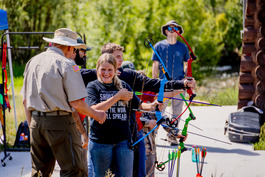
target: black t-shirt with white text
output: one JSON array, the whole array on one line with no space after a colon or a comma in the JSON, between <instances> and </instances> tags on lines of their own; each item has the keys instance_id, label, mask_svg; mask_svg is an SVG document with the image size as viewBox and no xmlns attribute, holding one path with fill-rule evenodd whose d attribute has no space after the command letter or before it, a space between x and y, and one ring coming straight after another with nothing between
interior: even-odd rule
<instances>
[{"instance_id":1,"label":"black t-shirt with white text","mask_svg":"<svg viewBox=\"0 0 265 177\"><path fill-rule=\"evenodd\" d=\"M105 144L116 144L120 142L129 138L128 136L130 132L129 130L129 126L128 120L133 120L135 123L135 117L133 109L137 109L139 107L140 101L138 97L134 93L134 95L127 107L121 99L113 105L106 111L107 115L106 121L102 125L93 119L91 119L90 126L91 126L90 131L90 139L98 143ZM88 96L86 99L86 103L91 106L99 103L105 101L113 96L118 93L117 88L113 85L108 85L104 84L97 80L89 82L87 86L87 90ZM131 92L133 90L123 81L121 81L124 89L125 88ZM138 130L133 130L136 131Z\"/></svg>"}]
</instances>

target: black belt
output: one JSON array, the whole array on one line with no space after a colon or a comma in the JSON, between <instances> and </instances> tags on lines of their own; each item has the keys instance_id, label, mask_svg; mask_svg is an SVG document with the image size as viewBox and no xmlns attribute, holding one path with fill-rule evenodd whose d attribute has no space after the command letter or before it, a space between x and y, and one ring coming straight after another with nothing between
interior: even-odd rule
<instances>
[{"instance_id":1,"label":"black belt","mask_svg":"<svg viewBox=\"0 0 265 177\"><path fill-rule=\"evenodd\" d=\"M33 111L32 110L32 115L42 116L46 117L47 116L58 116L71 115L71 112L61 111L57 110L59 111L47 112Z\"/></svg>"}]
</instances>

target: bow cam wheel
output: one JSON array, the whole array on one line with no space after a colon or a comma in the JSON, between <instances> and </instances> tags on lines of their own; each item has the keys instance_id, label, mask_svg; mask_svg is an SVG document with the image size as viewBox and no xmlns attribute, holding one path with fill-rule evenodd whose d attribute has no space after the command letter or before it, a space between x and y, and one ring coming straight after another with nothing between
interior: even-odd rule
<instances>
[{"instance_id":1,"label":"bow cam wheel","mask_svg":"<svg viewBox=\"0 0 265 177\"><path fill-rule=\"evenodd\" d=\"M150 44L153 45L154 42L153 41L151 37L147 38L146 38L144 42L145 47L150 48L151 47Z\"/></svg>"}]
</instances>

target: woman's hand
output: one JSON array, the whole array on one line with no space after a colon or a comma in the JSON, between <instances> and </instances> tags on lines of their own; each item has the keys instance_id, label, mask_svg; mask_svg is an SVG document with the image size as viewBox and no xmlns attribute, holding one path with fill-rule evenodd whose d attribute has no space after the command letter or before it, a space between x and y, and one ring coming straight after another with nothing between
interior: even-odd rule
<instances>
[{"instance_id":1,"label":"woman's hand","mask_svg":"<svg viewBox=\"0 0 265 177\"><path fill-rule=\"evenodd\" d=\"M133 92L127 90L127 89L124 88L120 90L117 94L118 97L119 95L120 100L128 101L132 99L133 97Z\"/></svg>"},{"instance_id":2,"label":"woman's hand","mask_svg":"<svg viewBox=\"0 0 265 177\"><path fill-rule=\"evenodd\" d=\"M162 111L164 108L164 103L159 103L156 99L154 102L150 103L151 105L151 110L155 110L157 105L158 105L159 110Z\"/></svg>"},{"instance_id":3,"label":"woman's hand","mask_svg":"<svg viewBox=\"0 0 265 177\"><path fill-rule=\"evenodd\" d=\"M180 133L179 132L177 138L183 138L183 140L184 142L187 138L188 134L185 136L184 136Z\"/></svg>"}]
</instances>

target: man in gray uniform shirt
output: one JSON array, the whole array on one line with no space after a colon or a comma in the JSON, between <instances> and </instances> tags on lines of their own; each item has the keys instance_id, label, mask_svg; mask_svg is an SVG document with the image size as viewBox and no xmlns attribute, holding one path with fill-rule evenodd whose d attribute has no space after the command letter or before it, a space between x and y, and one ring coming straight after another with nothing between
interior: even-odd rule
<instances>
[{"instance_id":1,"label":"man in gray uniform shirt","mask_svg":"<svg viewBox=\"0 0 265 177\"><path fill-rule=\"evenodd\" d=\"M42 176L44 177L52 175L56 159L61 169L60 176L66 177L67 176L84 176L85 165L81 159L81 140L74 120L72 116L74 109L78 112L93 118L100 123L104 123L106 119L106 112L92 109L82 100L87 94L78 66L70 58L73 54L74 48L85 48L84 44L77 43L77 34L71 30L66 28L62 28L55 31L53 39L43 38L46 42L52 43L52 46L46 51L32 58L27 64L24 73L24 81L22 89L23 102L27 120L30 126L30 138L32 166L32 176Z\"/></svg>"}]
</instances>

